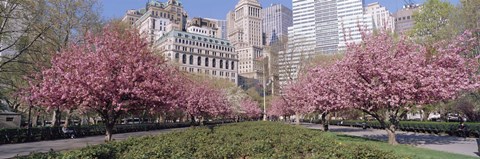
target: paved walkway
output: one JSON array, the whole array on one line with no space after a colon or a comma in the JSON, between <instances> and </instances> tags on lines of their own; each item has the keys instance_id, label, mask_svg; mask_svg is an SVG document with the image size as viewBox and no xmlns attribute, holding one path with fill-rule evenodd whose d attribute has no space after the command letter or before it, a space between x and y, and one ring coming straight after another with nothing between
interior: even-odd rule
<instances>
[{"instance_id":1,"label":"paved walkway","mask_svg":"<svg viewBox=\"0 0 480 159\"><path fill-rule=\"evenodd\" d=\"M464 138L448 136L441 136L429 134L398 131L397 132L397 141L401 144L406 144L413 145L419 147L441 151L446 152L461 154L478 157L477 152L478 154L477 146L475 138ZM379 140L386 141L389 139L385 130L372 129L368 129L364 130L360 128L350 127L343 127L330 125L329 127L330 131L353 136L357 136L362 137ZM317 129L323 129L322 125L314 124L302 124L308 128Z\"/></svg>"},{"instance_id":2,"label":"paved walkway","mask_svg":"<svg viewBox=\"0 0 480 159\"><path fill-rule=\"evenodd\" d=\"M105 136L95 136L91 137L88 137L72 139L55 140L51 141L45 141L28 143L12 144L0 145L0 158L12 158L18 155L22 156L23 155L27 155L31 152L47 152L52 149L55 151L59 151L77 149L85 147L89 145L96 145L104 143ZM114 134L113 137L114 140L123 140L129 137L134 137L152 135L176 131L180 131L188 128L177 128L175 129L169 129L150 131L142 132L138 132L119 134Z\"/></svg>"}]
</instances>

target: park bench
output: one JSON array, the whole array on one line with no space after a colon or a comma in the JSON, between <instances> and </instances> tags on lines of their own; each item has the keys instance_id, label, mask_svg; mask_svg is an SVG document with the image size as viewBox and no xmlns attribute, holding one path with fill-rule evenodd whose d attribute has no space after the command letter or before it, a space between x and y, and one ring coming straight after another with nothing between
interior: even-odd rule
<instances>
[{"instance_id":1,"label":"park bench","mask_svg":"<svg viewBox=\"0 0 480 159\"><path fill-rule=\"evenodd\" d=\"M462 129L458 129L455 131L455 135L459 137L468 137L469 135L469 128L470 127L466 126Z\"/></svg>"},{"instance_id":2,"label":"park bench","mask_svg":"<svg viewBox=\"0 0 480 159\"><path fill-rule=\"evenodd\" d=\"M73 138L71 139L75 138L75 131L72 129L70 129L66 127L62 127L62 130L63 134L67 136L68 137Z\"/></svg>"},{"instance_id":3,"label":"park bench","mask_svg":"<svg viewBox=\"0 0 480 159\"><path fill-rule=\"evenodd\" d=\"M364 129L367 129L368 127L367 123L364 122L360 123L356 122L355 125L355 127L360 127Z\"/></svg>"}]
</instances>

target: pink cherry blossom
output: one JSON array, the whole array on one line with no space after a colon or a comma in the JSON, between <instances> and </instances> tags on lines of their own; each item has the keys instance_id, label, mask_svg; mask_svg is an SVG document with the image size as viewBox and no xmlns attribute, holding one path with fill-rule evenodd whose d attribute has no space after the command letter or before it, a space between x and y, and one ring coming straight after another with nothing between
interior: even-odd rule
<instances>
[{"instance_id":1,"label":"pink cherry blossom","mask_svg":"<svg viewBox=\"0 0 480 159\"><path fill-rule=\"evenodd\" d=\"M36 105L48 108L73 109L95 112L104 119L107 131L106 140L111 140L112 130L119 117L125 113L138 110L144 110L147 106L152 110L168 110L175 106L176 97L181 93L177 82L180 77L175 69L165 64L164 58L154 55L147 42L132 30L122 30L112 27L105 27L102 33L98 35L88 34L84 41L78 44L71 44L70 47L56 54L52 60L52 66L36 75L38 83L31 80L28 100L33 101Z\"/></svg>"}]
</instances>

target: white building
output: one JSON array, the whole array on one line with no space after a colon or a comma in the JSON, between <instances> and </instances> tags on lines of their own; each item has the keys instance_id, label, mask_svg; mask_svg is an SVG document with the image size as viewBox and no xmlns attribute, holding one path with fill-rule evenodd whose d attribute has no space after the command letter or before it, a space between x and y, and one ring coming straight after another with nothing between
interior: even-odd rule
<instances>
[{"instance_id":1,"label":"white building","mask_svg":"<svg viewBox=\"0 0 480 159\"><path fill-rule=\"evenodd\" d=\"M347 43L357 43L361 42L362 38L362 32L368 32L372 29L373 21L371 17L364 12L364 5L363 0L337 0L337 11L339 30L339 50L344 50Z\"/></svg>"},{"instance_id":2,"label":"white building","mask_svg":"<svg viewBox=\"0 0 480 159\"><path fill-rule=\"evenodd\" d=\"M280 54L279 61L280 70L279 71L281 84L285 84L286 80L295 80L299 73L307 59L318 54L327 54L336 53L345 49L347 43L359 43L362 39L361 31L370 32L374 23L372 17L365 13L363 0L293 0L293 26L289 28L288 33L289 41L288 50Z\"/></svg>"},{"instance_id":3,"label":"white building","mask_svg":"<svg viewBox=\"0 0 480 159\"><path fill-rule=\"evenodd\" d=\"M377 30L378 29L385 29L390 31L393 32L395 31L395 19L391 13L385 8L387 7L382 6L377 2L369 4L368 5L365 9L365 11L367 15L372 17L373 23L373 29Z\"/></svg>"},{"instance_id":4,"label":"white building","mask_svg":"<svg viewBox=\"0 0 480 159\"><path fill-rule=\"evenodd\" d=\"M221 34L220 38L223 39L227 40L228 39L227 22L226 20L222 20L210 18L203 18L209 20L216 23L217 26L219 30L220 36Z\"/></svg>"},{"instance_id":5,"label":"white building","mask_svg":"<svg viewBox=\"0 0 480 159\"><path fill-rule=\"evenodd\" d=\"M293 24L292 10L280 4L273 4L269 7L264 8L261 10L262 20L262 26L264 37L264 45L270 45L272 39L277 39L281 41L279 42L287 42L288 40L288 27L291 27ZM274 33L277 37L271 37Z\"/></svg>"},{"instance_id":6,"label":"white building","mask_svg":"<svg viewBox=\"0 0 480 159\"><path fill-rule=\"evenodd\" d=\"M402 8L404 9L401 9L394 13L395 25L395 33L400 34L402 34L410 30L414 27L415 23L413 15L414 12L419 10L420 9L420 5L416 4L418 5L407 5Z\"/></svg>"},{"instance_id":7,"label":"white building","mask_svg":"<svg viewBox=\"0 0 480 159\"><path fill-rule=\"evenodd\" d=\"M193 73L203 74L214 77L228 80L238 85L238 66L239 64L238 57L233 46L226 40L194 33L190 33L182 31L173 30L167 33L156 42L154 47L163 53L168 60L178 65L182 71Z\"/></svg>"},{"instance_id":8,"label":"white building","mask_svg":"<svg viewBox=\"0 0 480 159\"><path fill-rule=\"evenodd\" d=\"M147 2L146 7L138 10L130 10L126 12L126 14L122 20L123 21L137 28L140 32L148 41L152 43L162 36L167 32L173 30L185 30L187 19L187 14L183 8L183 4L177 0L169 0L166 2L160 2L155 0L151 0Z\"/></svg>"},{"instance_id":9,"label":"white building","mask_svg":"<svg viewBox=\"0 0 480 159\"><path fill-rule=\"evenodd\" d=\"M239 60L238 70L241 77L240 85L244 86L246 79L255 79L261 81L262 79L262 74L263 70L261 61L259 61L259 58L263 57L262 26L261 11L262 7L257 0L240 0L236 6L234 11L232 11L227 14L228 38L235 48L236 53L238 54Z\"/></svg>"},{"instance_id":10,"label":"white building","mask_svg":"<svg viewBox=\"0 0 480 159\"><path fill-rule=\"evenodd\" d=\"M214 21L207 19L195 17L195 18L192 19L188 21L186 31L187 29L187 32L199 34L211 37L217 38L221 38L222 36L222 32L218 25L217 21Z\"/></svg>"}]
</instances>

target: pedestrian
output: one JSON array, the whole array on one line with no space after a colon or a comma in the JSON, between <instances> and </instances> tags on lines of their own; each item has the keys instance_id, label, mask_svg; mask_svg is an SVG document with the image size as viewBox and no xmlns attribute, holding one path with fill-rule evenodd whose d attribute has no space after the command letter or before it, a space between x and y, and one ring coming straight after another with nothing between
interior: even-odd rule
<instances>
[{"instance_id":1,"label":"pedestrian","mask_svg":"<svg viewBox=\"0 0 480 159\"><path fill-rule=\"evenodd\" d=\"M463 121L463 119L460 124L461 125L459 125L457 130L460 137L464 137L465 139L466 135L466 127Z\"/></svg>"}]
</instances>

